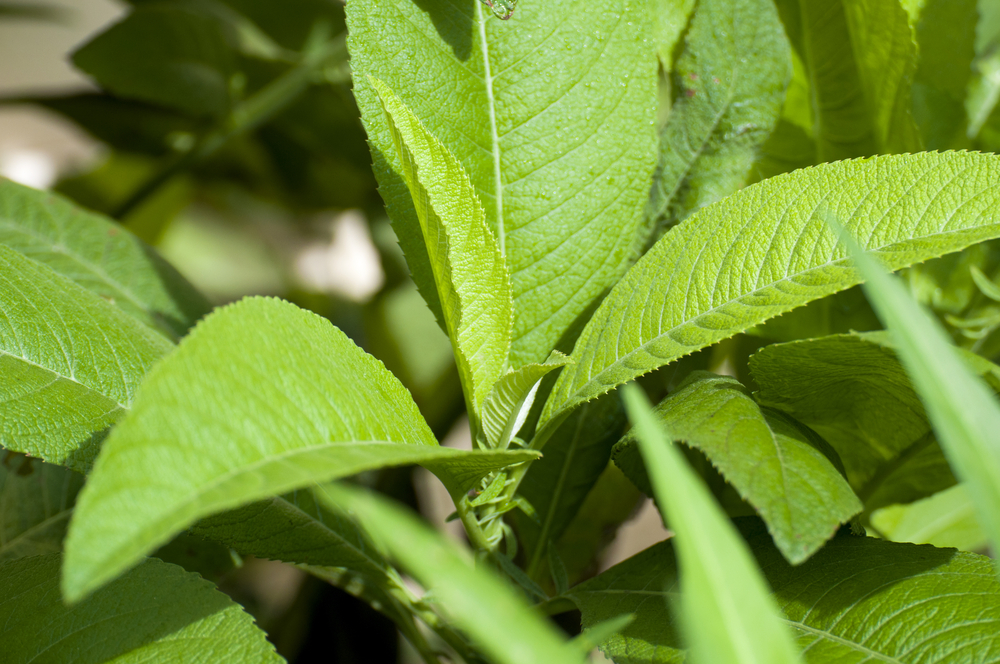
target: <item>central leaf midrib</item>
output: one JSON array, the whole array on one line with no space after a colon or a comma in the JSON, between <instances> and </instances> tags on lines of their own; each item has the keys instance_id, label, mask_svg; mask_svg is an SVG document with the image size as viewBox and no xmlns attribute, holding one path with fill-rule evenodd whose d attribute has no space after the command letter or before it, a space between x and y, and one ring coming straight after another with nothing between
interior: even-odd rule
<instances>
[{"instance_id":1,"label":"central leaf midrib","mask_svg":"<svg viewBox=\"0 0 1000 664\"><path fill-rule=\"evenodd\" d=\"M503 186L501 176L500 150L496 116L496 110L489 50L487 40L485 22L482 10L482 3L477 2L475 18L478 26L484 70L483 77L484 81L487 107L490 125L491 152L493 163L495 210L496 217L497 239L501 256L506 256L506 238L503 213Z\"/></svg>"}]
</instances>

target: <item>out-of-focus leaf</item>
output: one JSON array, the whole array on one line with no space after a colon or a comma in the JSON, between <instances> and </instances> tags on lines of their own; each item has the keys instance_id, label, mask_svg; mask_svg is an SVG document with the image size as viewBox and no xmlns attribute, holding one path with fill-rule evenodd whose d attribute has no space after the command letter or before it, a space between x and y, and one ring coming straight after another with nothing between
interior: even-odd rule
<instances>
[{"instance_id":1,"label":"out-of-focus leaf","mask_svg":"<svg viewBox=\"0 0 1000 664\"><path fill-rule=\"evenodd\" d=\"M375 494L342 486L330 486L321 490L326 499L358 518L376 542L381 546L432 594L435 602L492 660L502 664L579 664L583 659L542 615L527 605L522 596L482 566L476 568L470 556L411 514Z\"/></svg>"},{"instance_id":2,"label":"out-of-focus leaf","mask_svg":"<svg viewBox=\"0 0 1000 664\"><path fill-rule=\"evenodd\" d=\"M654 409L656 423L675 440L701 450L713 465L763 517L779 549L792 564L799 564L810 556L832 536L840 525L862 510L862 505L835 464L841 465L836 452L817 435L791 418L758 406L744 386L734 379L697 371ZM634 429L615 446L614 460L626 473L637 465L640 450Z\"/></svg>"},{"instance_id":3,"label":"out-of-focus leaf","mask_svg":"<svg viewBox=\"0 0 1000 664\"><path fill-rule=\"evenodd\" d=\"M739 519L737 524L757 559L791 628L796 632L805 660L811 664L838 662L988 662L1000 655L1000 589L989 559L979 555L908 544L890 543L867 537L841 536L833 539L810 560L798 566L787 564L758 519ZM584 628L623 613L634 613L637 619L601 648L616 661L631 664L679 664L684 660L679 630L664 601L677 597L677 564L672 540L656 545L576 587L567 594L582 611Z\"/></svg>"},{"instance_id":4,"label":"out-of-focus leaf","mask_svg":"<svg viewBox=\"0 0 1000 664\"><path fill-rule=\"evenodd\" d=\"M773 341L782 342L848 333L854 331L864 332L880 330L882 325L868 303L860 287L852 288L818 300L768 321L747 333Z\"/></svg>"},{"instance_id":5,"label":"out-of-focus leaf","mask_svg":"<svg viewBox=\"0 0 1000 664\"><path fill-rule=\"evenodd\" d=\"M145 554L203 517L319 482L382 467L420 462L438 475L454 496L461 495L491 471L538 457L534 451L465 451L439 447L403 386L375 359L365 354L327 320L277 299L251 298L217 311L206 318L144 382L140 398L109 438L79 500L67 540L64 588L69 601L76 601L136 563Z\"/></svg>"},{"instance_id":6,"label":"out-of-focus leaf","mask_svg":"<svg viewBox=\"0 0 1000 664\"><path fill-rule=\"evenodd\" d=\"M119 96L164 106L195 116L224 117L232 105L231 78L236 72L235 54L223 22L193 6L183 6L176 3L162 3L138 6L121 21L100 34L73 54L74 64L97 81L101 86Z\"/></svg>"},{"instance_id":7,"label":"out-of-focus leaf","mask_svg":"<svg viewBox=\"0 0 1000 664\"><path fill-rule=\"evenodd\" d=\"M0 648L5 664L27 664L31 662L72 662L82 664L161 662L185 662L207 664L223 660L236 663L284 663L262 631L256 627L250 615L210 583L174 565L150 559L83 602L68 608L60 596L58 584L61 555L53 554L0 563Z\"/></svg>"},{"instance_id":8,"label":"out-of-focus leaf","mask_svg":"<svg viewBox=\"0 0 1000 664\"><path fill-rule=\"evenodd\" d=\"M673 67L673 53L687 25L695 4L695 0L666 0L652 4L651 11L654 23L653 37L662 70L665 74L669 75Z\"/></svg>"},{"instance_id":9,"label":"out-of-focus leaf","mask_svg":"<svg viewBox=\"0 0 1000 664\"><path fill-rule=\"evenodd\" d=\"M645 396L635 384L623 388L623 400L634 429L659 504L674 531L683 590L677 607L684 638L691 651L691 660L700 664L794 663L802 661L793 639L748 548L706 488L671 441L672 435L662 427ZM647 585L653 593L665 583ZM659 603L664 609L667 601Z\"/></svg>"},{"instance_id":10,"label":"out-of-focus leaf","mask_svg":"<svg viewBox=\"0 0 1000 664\"><path fill-rule=\"evenodd\" d=\"M76 496L83 484L83 476L66 468L48 464L13 453L0 451L0 561L51 553L60 551Z\"/></svg>"},{"instance_id":11,"label":"out-of-focus leaf","mask_svg":"<svg viewBox=\"0 0 1000 664\"><path fill-rule=\"evenodd\" d=\"M881 536L893 541L920 544L931 544L938 547L952 547L967 551L982 550L988 543L975 514L975 507L965 487L960 484L908 505L892 505L876 510L870 517L871 524Z\"/></svg>"}]
</instances>

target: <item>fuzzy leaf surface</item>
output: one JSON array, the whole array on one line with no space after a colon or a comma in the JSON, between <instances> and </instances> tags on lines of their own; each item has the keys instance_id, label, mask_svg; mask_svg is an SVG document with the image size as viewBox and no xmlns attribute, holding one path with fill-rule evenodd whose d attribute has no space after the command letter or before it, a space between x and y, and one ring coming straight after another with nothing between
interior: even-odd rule
<instances>
[{"instance_id":1,"label":"fuzzy leaf surface","mask_svg":"<svg viewBox=\"0 0 1000 664\"><path fill-rule=\"evenodd\" d=\"M750 551L704 484L671 441L672 434L664 429L640 388L631 384L623 390L623 402L634 427L642 456L650 473L650 480L659 505L675 533L683 590L678 608L684 638L691 651L691 661L701 664L723 663L728 664L793 664L801 661L798 651ZM667 601L659 601L660 606L666 609Z\"/></svg>"},{"instance_id":2,"label":"fuzzy leaf surface","mask_svg":"<svg viewBox=\"0 0 1000 664\"><path fill-rule=\"evenodd\" d=\"M494 20L480 2L428 3L405 0L361 0L348 4L349 47L357 101L368 136L381 193L419 289L440 316L431 269L418 221L377 95L366 76L382 79L460 162L470 178L510 270L515 315L510 366L543 361L572 324L622 274L631 259L655 161L656 57L648 42L651 30L646 4L638 0L573 0L561 3L523 3L509 21Z\"/></svg>"},{"instance_id":3,"label":"fuzzy leaf surface","mask_svg":"<svg viewBox=\"0 0 1000 664\"><path fill-rule=\"evenodd\" d=\"M675 75L677 100L673 105L660 137L660 154L648 211L651 220L679 221L699 209L728 195L745 184L760 146L766 141L777 123L791 73L789 44L772 0L703 0L697 4L685 38L685 47L677 63Z\"/></svg>"},{"instance_id":4,"label":"fuzzy leaf surface","mask_svg":"<svg viewBox=\"0 0 1000 664\"><path fill-rule=\"evenodd\" d=\"M547 619L528 605L523 596L482 566L474 566L471 556L428 526L417 517L376 494L343 486L329 486L321 489L323 497L364 523L367 531L401 566L433 594L434 600L490 659L501 664L581 664L584 656L574 650Z\"/></svg>"},{"instance_id":5,"label":"fuzzy leaf surface","mask_svg":"<svg viewBox=\"0 0 1000 664\"><path fill-rule=\"evenodd\" d=\"M27 664L31 662L72 662L82 664L167 662L260 664L284 662L250 615L206 580L177 566L150 559L83 602L68 608L63 602L58 586L61 555L51 554L0 563L0 647L6 664Z\"/></svg>"},{"instance_id":6,"label":"fuzzy leaf surface","mask_svg":"<svg viewBox=\"0 0 1000 664\"><path fill-rule=\"evenodd\" d=\"M523 425L532 406L541 380L550 372L563 366L569 362L569 358L559 352L554 352L545 363L529 363L516 370L508 371L493 386L483 406L482 423L484 432L491 447L505 449Z\"/></svg>"},{"instance_id":7,"label":"fuzzy leaf surface","mask_svg":"<svg viewBox=\"0 0 1000 664\"><path fill-rule=\"evenodd\" d=\"M209 315L147 379L130 415L111 434L78 502L67 541L64 592L72 602L132 566L148 552L200 518L312 484L384 466L421 463L437 474L454 495L466 491L490 471L537 457L533 451L463 451L439 447L407 391L377 360L365 354L325 319L280 300L251 297Z\"/></svg>"},{"instance_id":8,"label":"fuzzy leaf surface","mask_svg":"<svg viewBox=\"0 0 1000 664\"><path fill-rule=\"evenodd\" d=\"M818 664L870 662L940 664L959 662L990 662L1000 656L1000 587L988 558L979 555L910 544L890 543L866 537L842 536L833 539L809 561L792 567L774 546L764 526L756 519L738 519L739 528L750 546L790 627L795 631L806 662ZM665 604L678 596L675 548L669 540L644 551L569 591L568 595L582 611L584 627L624 613L636 613L636 620L602 647L617 664L679 664L684 658L677 624Z\"/></svg>"},{"instance_id":9,"label":"fuzzy leaf surface","mask_svg":"<svg viewBox=\"0 0 1000 664\"><path fill-rule=\"evenodd\" d=\"M0 467L0 561L51 553L60 551L76 496L83 484L83 476L67 468L44 463L37 459L31 459L5 452Z\"/></svg>"},{"instance_id":10,"label":"fuzzy leaf surface","mask_svg":"<svg viewBox=\"0 0 1000 664\"><path fill-rule=\"evenodd\" d=\"M852 486L864 500L869 511L892 503L908 503L951 486L956 481L933 434L923 405L897 356L891 337L885 332L837 335L768 346L750 357L750 371L759 388L754 396L761 405L781 410L815 430L838 451ZM967 366L987 381L995 391L1000 391L1000 367L968 351L959 351Z\"/></svg>"},{"instance_id":11,"label":"fuzzy leaf surface","mask_svg":"<svg viewBox=\"0 0 1000 664\"><path fill-rule=\"evenodd\" d=\"M138 320L174 339L182 337L194 323L209 310L209 305L201 294L152 249L127 230L102 216L85 211L58 195L29 188L0 178L0 243L50 268L103 298Z\"/></svg>"},{"instance_id":12,"label":"fuzzy leaf surface","mask_svg":"<svg viewBox=\"0 0 1000 664\"><path fill-rule=\"evenodd\" d=\"M107 430L124 415L149 367L174 347L167 338L97 295L50 268L0 244L0 378L0 446L85 472L91 466Z\"/></svg>"},{"instance_id":13,"label":"fuzzy leaf surface","mask_svg":"<svg viewBox=\"0 0 1000 664\"><path fill-rule=\"evenodd\" d=\"M808 302L858 284L861 279L825 221L825 214L835 213L868 250L896 269L1000 235L1000 157L962 153L928 154L887 156L822 165L762 181L698 212L670 231L625 275L599 307L576 343L572 363L561 372L541 418L544 422L631 379Z\"/></svg>"},{"instance_id":14,"label":"fuzzy leaf surface","mask_svg":"<svg viewBox=\"0 0 1000 664\"><path fill-rule=\"evenodd\" d=\"M791 563L797 564L809 557L832 536L840 525L862 510L862 504L832 460L839 462L836 452L822 439L790 418L758 406L744 386L733 378L698 372L655 407L656 422L676 440L701 450L713 465L760 514L767 524L777 546ZM631 432L615 446L615 462L624 470L635 467L639 453L635 433Z\"/></svg>"},{"instance_id":15,"label":"fuzzy leaf surface","mask_svg":"<svg viewBox=\"0 0 1000 664\"><path fill-rule=\"evenodd\" d=\"M476 415L507 362L513 313L509 278L506 265L490 229L486 224L483 209L462 166L445 146L439 142L383 82L372 80L381 102L424 238L447 330L453 346L462 381L471 397L470 418Z\"/></svg>"}]
</instances>

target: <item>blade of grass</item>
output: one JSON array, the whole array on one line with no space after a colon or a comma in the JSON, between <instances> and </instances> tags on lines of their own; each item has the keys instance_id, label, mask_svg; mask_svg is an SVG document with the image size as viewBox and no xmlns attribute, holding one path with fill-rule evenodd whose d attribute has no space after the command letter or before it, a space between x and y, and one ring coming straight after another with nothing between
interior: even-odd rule
<instances>
[{"instance_id":1,"label":"blade of grass","mask_svg":"<svg viewBox=\"0 0 1000 664\"><path fill-rule=\"evenodd\" d=\"M693 663L700 664L789 664L801 661L791 633L782 622L781 615L748 548L711 496L706 487L692 471L656 420L645 394L635 385L625 385L622 398L633 424L658 503L675 533L681 576L680 620Z\"/></svg>"}]
</instances>

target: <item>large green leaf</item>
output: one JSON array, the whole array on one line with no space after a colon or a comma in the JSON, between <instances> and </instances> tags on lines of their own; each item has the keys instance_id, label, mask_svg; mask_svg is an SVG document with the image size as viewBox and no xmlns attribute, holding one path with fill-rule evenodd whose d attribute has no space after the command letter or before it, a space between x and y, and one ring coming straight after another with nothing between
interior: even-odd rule
<instances>
[{"instance_id":1,"label":"large green leaf","mask_svg":"<svg viewBox=\"0 0 1000 664\"><path fill-rule=\"evenodd\" d=\"M622 274L630 259L655 160L656 58L647 41L651 27L645 3L638 0L579 0L525 3L508 22L494 20L480 2L431 3L408 0L359 0L348 4L349 45L357 100L367 130L381 192L419 288L440 315L424 242L380 104L367 75L383 80L462 164L484 206L486 217L510 268L515 314L510 365L543 361L576 319Z\"/></svg>"},{"instance_id":2,"label":"large green leaf","mask_svg":"<svg viewBox=\"0 0 1000 664\"><path fill-rule=\"evenodd\" d=\"M470 418L477 419L484 401L506 365L513 317L510 282L506 265L495 238L486 223L483 209L460 163L421 123L384 83L372 79L383 108L403 175L411 194L424 239L442 309L445 325L452 343L461 378L466 390Z\"/></svg>"},{"instance_id":3,"label":"large green leaf","mask_svg":"<svg viewBox=\"0 0 1000 664\"><path fill-rule=\"evenodd\" d=\"M67 607L60 596L58 583L61 555L53 554L0 563L0 648L5 664L27 664L31 662L72 662L79 664L166 662L205 664L222 661L251 664L284 662L244 610L207 581L178 567L152 558L78 605Z\"/></svg>"},{"instance_id":4,"label":"large green leaf","mask_svg":"<svg viewBox=\"0 0 1000 664\"><path fill-rule=\"evenodd\" d=\"M760 513L780 550L791 563L798 564L814 553L848 519L862 510L862 505L835 464L840 463L837 453L822 439L787 416L757 406L747 389L735 379L697 371L674 392L656 406L654 415L659 425L676 440L701 450L741 496ZM615 462L624 470L635 467L639 451L635 434L631 432L616 445Z\"/></svg>"},{"instance_id":5,"label":"large green leaf","mask_svg":"<svg viewBox=\"0 0 1000 664\"><path fill-rule=\"evenodd\" d=\"M677 63L674 94L677 98L661 133L659 164L655 175L648 213L652 220L679 221L698 209L725 197L745 184L760 145L765 142L777 123L791 73L789 45L772 0L701 0L697 5L685 38L685 47Z\"/></svg>"},{"instance_id":6,"label":"large green leaf","mask_svg":"<svg viewBox=\"0 0 1000 664\"><path fill-rule=\"evenodd\" d=\"M0 378L0 446L82 471L88 470L108 429L123 416L148 368L174 346L166 337L123 312L120 308L42 264L0 244Z\"/></svg>"},{"instance_id":7,"label":"large green leaf","mask_svg":"<svg viewBox=\"0 0 1000 664\"><path fill-rule=\"evenodd\" d=\"M73 602L136 563L140 557L202 517L319 482L383 466L421 463L439 475L454 496L466 492L488 472L538 456L533 451L463 451L439 447L408 393L378 361L364 353L325 319L278 299L250 298L209 315L147 379L130 415L111 434L78 502L67 541L64 591Z\"/></svg>"},{"instance_id":8,"label":"large green leaf","mask_svg":"<svg viewBox=\"0 0 1000 664\"><path fill-rule=\"evenodd\" d=\"M236 71L235 54L224 24L216 18L192 5L180 7L175 3L159 3L136 8L126 17L93 39L73 54L73 63L107 89L121 97L149 102L198 116L224 116L232 105L231 92L234 88L231 79Z\"/></svg>"},{"instance_id":9,"label":"large green leaf","mask_svg":"<svg viewBox=\"0 0 1000 664\"><path fill-rule=\"evenodd\" d=\"M777 0L791 40L803 62L812 98L812 130L817 143L817 161L823 162L884 152L914 151L920 149L920 137L911 114L910 90L916 66L916 49L907 15L898 0Z\"/></svg>"},{"instance_id":10,"label":"large green leaf","mask_svg":"<svg viewBox=\"0 0 1000 664\"><path fill-rule=\"evenodd\" d=\"M572 414L546 443L543 458L531 465L517 491L535 508L538 523L519 517L520 531L528 555L529 573L533 573L544 558L548 544L557 541L580 510L588 494L608 464L612 445L618 440L626 422L617 394L608 396L583 406Z\"/></svg>"},{"instance_id":11,"label":"large green leaf","mask_svg":"<svg viewBox=\"0 0 1000 664\"><path fill-rule=\"evenodd\" d=\"M53 270L100 296L131 316L175 339L184 335L193 324L210 309L207 301L170 265L128 231L104 217L87 212L55 194L35 190L0 178L0 243Z\"/></svg>"},{"instance_id":12,"label":"large green leaf","mask_svg":"<svg viewBox=\"0 0 1000 664\"><path fill-rule=\"evenodd\" d=\"M0 561L44 554L60 551L76 496L83 484L83 476L66 468L52 465L11 453L3 453L3 459L0 463Z\"/></svg>"},{"instance_id":13,"label":"large green leaf","mask_svg":"<svg viewBox=\"0 0 1000 664\"><path fill-rule=\"evenodd\" d=\"M542 416L547 420L628 380L803 304L860 283L860 279L818 209L833 210L862 241L864 248L878 253L894 270L1000 234L996 210L1000 204L1000 160L996 156L963 153L927 154L880 157L823 165L763 181L698 212L667 233L617 284L582 332L572 355L575 362L562 370Z\"/></svg>"},{"instance_id":14,"label":"large green leaf","mask_svg":"<svg viewBox=\"0 0 1000 664\"><path fill-rule=\"evenodd\" d=\"M759 403L783 411L817 431L838 451L852 485L865 502L869 511L888 504L909 502L932 494L953 484L955 480L931 431L925 410L896 354L890 337L884 332L837 335L768 346L749 358L750 371L760 390L754 395ZM1000 391L1000 367L967 351L959 351L968 367L988 381L995 391Z\"/></svg>"},{"instance_id":15,"label":"large green leaf","mask_svg":"<svg viewBox=\"0 0 1000 664\"><path fill-rule=\"evenodd\" d=\"M836 537L806 563L794 567L785 561L758 519L740 519L739 524L790 625L798 634L798 642L808 663L869 662L939 664L962 662L991 662L1000 657L1000 589L988 558L974 554L851 536ZM677 628L663 601L677 597L677 567L672 542L660 543L576 587L567 594L582 610L584 627L623 613L636 613L636 620L602 647L618 664L678 664L684 659Z\"/></svg>"},{"instance_id":16,"label":"large green leaf","mask_svg":"<svg viewBox=\"0 0 1000 664\"><path fill-rule=\"evenodd\" d=\"M912 300L897 278L884 273L877 262L859 249L855 241L844 232L846 243L854 255L858 268L866 280L864 287L873 307L893 335L899 356L926 408L942 447L957 477L963 481L975 504L980 522L993 547L1000 549L1000 440L996 437L1000 427L1000 406L987 386L967 368L937 321Z\"/></svg>"},{"instance_id":17,"label":"large green leaf","mask_svg":"<svg viewBox=\"0 0 1000 664\"><path fill-rule=\"evenodd\" d=\"M581 654L574 651L545 617L528 606L522 595L483 567L476 568L470 555L409 513L372 493L340 485L322 488L326 498L358 518L378 544L386 549L392 557L426 589L445 612L491 660L503 664L580 664L583 660Z\"/></svg>"},{"instance_id":18,"label":"large green leaf","mask_svg":"<svg viewBox=\"0 0 1000 664\"><path fill-rule=\"evenodd\" d=\"M709 492L671 441L672 434L664 429L642 391L633 384L623 389L623 401L634 428L658 503L675 533L683 592L677 607L685 640L696 664L789 664L801 661L799 654L749 550ZM664 584L660 583L648 587L663 588ZM666 608L667 601L660 601L661 608Z\"/></svg>"}]
</instances>

